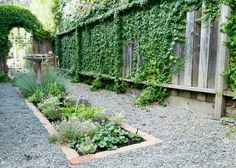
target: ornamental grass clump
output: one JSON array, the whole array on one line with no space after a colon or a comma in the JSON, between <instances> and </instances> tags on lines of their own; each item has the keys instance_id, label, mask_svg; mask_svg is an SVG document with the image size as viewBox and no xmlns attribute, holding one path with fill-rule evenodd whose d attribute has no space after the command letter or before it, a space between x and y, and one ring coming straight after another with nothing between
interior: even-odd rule
<instances>
[{"instance_id":1,"label":"ornamental grass clump","mask_svg":"<svg viewBox=\"0 0 236 168\"><path fill-rule=\"evenodd\" d=\"M31 71L27 72L17 73L15 76L15 83L18 88L19 86L20 91L27 97L32 96L36 91L40 89L40 86L37 84L35 75L33 71Z\"/></svg>"},{"instance_id":2,"label":"ornamental grass clump","mask_svg":"<svg viewBox=\"0 0 236 168\"><path fill-rule=\"evenodd\" d=\"M31 102L36 103L40 102L40 101L46 97L53 96L60 96L65 90L67 82L65 74L61 73L61 71L48 66L44 76L43 84L39 85L36 81L36 76L34 72L32 71L21 73L19 73L15 74L15 81L16 85L27 99Z\"/></svg>"}]
</instances>

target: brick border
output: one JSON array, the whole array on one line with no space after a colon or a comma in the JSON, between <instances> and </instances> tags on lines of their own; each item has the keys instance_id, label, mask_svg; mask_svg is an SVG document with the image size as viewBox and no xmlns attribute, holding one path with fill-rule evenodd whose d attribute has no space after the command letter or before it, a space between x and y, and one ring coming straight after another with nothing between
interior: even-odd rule
<instances>
[{"instance_id":1,"label":"brick border","mask_svg":"<svg viewBox=\"0 0 236 168\"><path fill-rule=\"evenodd\" d=\"M83 156L79 156L79 155L75 150L70 148L65 144L60 144L58 143L59 148L63 151L67 159L71 165L76 165L84 162L94 160L92 159L102 158L112 154L121 153L131 150L149 146L158 145L162 143L162 140L158 139L147 133L139 130L138 132L142 137L145 141L140 143L122 147L112 151L108 151L100 152L93 154ZM49 122L47 118L43 116L43 115L32 103L26 102L26 103L31 110L32 110L34 114L39 120L46 129L48 131L49 135L53 135L58 133L57 132L54 128L52 124ZM133 128L130 126L124 123L122 123L121 127L126 130L134 134L136 133L137 129Z\"/></svg>"}]
</instances>

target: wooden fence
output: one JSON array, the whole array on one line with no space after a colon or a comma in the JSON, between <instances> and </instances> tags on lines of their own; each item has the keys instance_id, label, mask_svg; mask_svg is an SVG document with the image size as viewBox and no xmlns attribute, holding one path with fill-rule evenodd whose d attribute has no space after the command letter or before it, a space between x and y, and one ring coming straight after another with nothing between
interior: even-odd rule
<instances>
[{"instance_id":1,"label":"wooden fence","mask_svg":"<svg viewBox=\"0 0 236 168\"><path fill-rule=\"evenodd\" d=\"M226 91L227 87L227 82L222 73L228 68L229 56L228 50L224 44L224 42L228 39L227 35L221 32L222 25L227 22L227 17L230 12L230 8L226 6L221 6L221 14L219 20L211 22L211 18L199 21L202 16L202 13L198 11L192 11L187 13L186 40L186 45L180 44L176 44L173 49L174 55L177 57L182 57L184 60L184 70L177 74L173 75L172 84L162 84L162 86L172 90L172 95L166 101L167 104L174 105L185 108L192 111L202 111L203 113L215 118L220 118L227 111L227 107L235 104L231 101L233 93ZM139 41L136 40L124 46L123 47L123 60L122 77L124 78L131 74L132 63L131 63L133 53L138 52L139 45ZM137 69L142 66L142 55L138 54L137 64L136 62ZM57 38L62 34L58 34ZM67 31L63 34L69 33Z\"/></svg>"},{"instance_id":2,"label":"wooden fence","mask_svg":"<svg viewBox=\"0 0 236 168\"><path fill-rule=\"evenodd\" d=\"M229 54L227 49L223 43L228 39L227 35L221 32L222 25L227 22L227 17L230 12L230 8L226 6L222 6L221 11L221 15L219 21L210 22L210 18L202 22L198 22L202 14L198 11L187 12L186 40L186 45L177 44L174 49L175 57L184 57L184 70L178 74L174 75L172 81L172 85L162 85L165 87L174 89L182 91L173 91L171 95L176 96L183 97L188 99L197 100L205 104L195 101L193 106L193 102L185 99L182 101L183 102L181 106L188 107L189 110L200 110L204 111L215 118L219 118L225 113L226 109L226 96L232 96L232 93L226 92L225 90L227 87L226 80L222 73L227 69L229 60ZM175 99L171 101L179 101L179 106L182 102ZM196 109L192 108L196 106ZM187 91L189 92L182 92Z\"/></svg>"}]
</instances>

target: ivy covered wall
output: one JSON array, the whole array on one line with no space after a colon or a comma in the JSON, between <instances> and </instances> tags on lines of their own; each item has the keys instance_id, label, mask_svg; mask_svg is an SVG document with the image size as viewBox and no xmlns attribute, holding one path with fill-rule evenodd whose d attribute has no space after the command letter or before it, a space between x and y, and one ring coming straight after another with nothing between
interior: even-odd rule
<instances>
[{"instance_id":1,"label":"ivy covered wall","mask_svg":"<svg viewBox=\"0 0 236 168\"><path fill-rule=\"evenodd\" d=\"M62 31L61 40L61 48L59 56L62 63L67 63L62 67L71 69L76 62L77 68L74 68L75 71L97 74L98 75L104 74L117 77L122 76L122 56L124 52L124 47L132 43L138 43L138 49L132 53L131 73L127 76L136 80L143 80L156 83L169 82L173 73L177 71L174 65L181 63L173 55L173 46L179 42L184 43L185 34L185 20L187 11L194 9L199 9L201 5L200 1L188 1L182 0L176 1L172 0L168 1L157 1L147 0L143 1L131 1L121 4L117 2L115 8L111 8L111 4L102 13L100 8L104 7L103 3L99 9L89 9L90 15L79 15L71 24L66 24L62 18L58 31ZM72 48L68 45L76 42L71 37L71 31L75 32L78 31L77 37L80 38ZM215 3L209 0L208 4ZM77 50L75 55L71 55L76 51L73 50ZM143 60L138 62L138 58ZM62 33L66 30L68 32Z\"/></svg>"},{"instance_id":2,"label":"ivy covered wall","mask_svg":"<svg viewBox=\"0 0 236 168\"><path fill-rule=\"evenodd\" d=\"M211 18L213 20L218 18L220 7L223 3L227 3L233 7L234 0L177 0L162 0L158 1L154 0L126 0L117 2L104 0L100 2L94 1L96 8L91 7L92 2L86 3L86 1L80 1L85 3L81 6L81 11L68 14L61 13L61 19L59 23L58 44L60 44L60 37L69 36L70 32L76 31L77 39L76 57L70 56L70 50L59 52L60 60L65 60L69 57L71 64L77 63L73 73L77 75L81 72L94 75L99 78L102 74L117 78L122 76L123 71L122 67L126 66L124 59L124 55L132 51L131 62L131 66L128 73L126 71L126 78L130 78L134 81L145 81L149 84L154 84L167 83L171 82L172 75L177 72L182 68L182 60L173 56L173 47L180 42L183 46L185 42L186 20L186 15L188 11L197 10L202 10L203 3L205 3L205 7L203 11L203 15L199 22L205 19ZM156 91L161 93L156 95L163 97L165 89ZM69 38L62 43L70 44L70 38ZM66 20L67 14L69 18L67 23ZM232 16L231 21L236 17ZM76 2L76 0L71 0L71 2ZM65 2L64 6L69 6Z\"/></svg>"}]
</instances>

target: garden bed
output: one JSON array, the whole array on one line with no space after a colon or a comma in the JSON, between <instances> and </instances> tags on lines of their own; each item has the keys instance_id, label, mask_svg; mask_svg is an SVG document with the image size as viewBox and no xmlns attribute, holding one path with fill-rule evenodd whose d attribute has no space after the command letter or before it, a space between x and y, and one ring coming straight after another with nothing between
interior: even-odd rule
<instances>
[{"instance_id":1,"label":"garden bed","mask_svg":"<svg viewBox=\"0 0 236 168\"><path fill-rule=\"evenodd\" d=\"M85 155L83 156L79 154L73 149L69 147L68 148L68 144L57 143L60 148L64 153L70 164L73 165L79 164L88 161L98 158L106 157L107 156L113 154L125 152L130 150L139 148L144 147L161 144L163 142L162 141L142 131L138 130L138 134L141 136L142 140L139 142L133 141L130 145L124 144L126 145L121 145L115 150L99 151L98 149L95 154L91 154ZM56 135L57 133L56 129L54 127L44 115L40 112L36 106L32 103L27 102L27 104L31 110L32 110L35 115L47 130L50 135ZM137 129L133 128L128 125L124 123L122 123L120 127L126 131L131 132L129 133L135 134L137 133Z\"/></svg>"}]
</instances>

